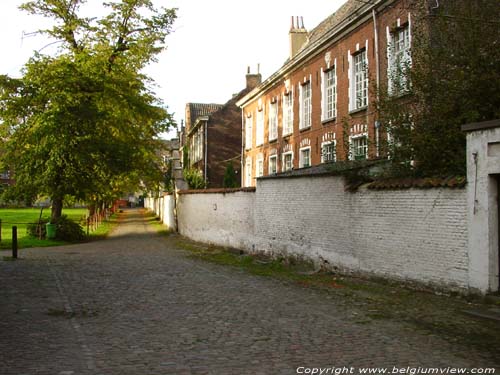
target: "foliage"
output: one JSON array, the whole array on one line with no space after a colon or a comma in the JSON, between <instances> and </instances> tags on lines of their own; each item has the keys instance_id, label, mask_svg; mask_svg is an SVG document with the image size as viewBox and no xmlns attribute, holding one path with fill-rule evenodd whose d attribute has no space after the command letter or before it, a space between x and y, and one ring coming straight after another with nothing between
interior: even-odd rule
<instances>
[{"instance_id":1,"label":"foliage","mask_svg":"<svg viewBox=\"0 0 500 375\"><path fill-rule=\"evenodd\" d=\"M204 189L206 186L206 184L201 172L196 169L190 168L192 169L187 169L183 171L184 178L188 185L190 189Z\"/></svg>"},{"instance_id":2,"label":"foliage","mask_svg":"<svg viewBox=\"0 0 500 375\"><path fill-rule=\"evenodd\" d=\"M41 208L2 208L0 211L0 218L2 221L2 239L0 243L0 249L8 249L11 245L12 226L15 225L18 227L18 238L19 248L53 246L61 244L61 242L56 240L39 240L37 236L35 237L30 236L27 229L28 223L37 223L40 217L41 212ZM62 212L74 221L80 221L80 219L86 215L88 209L80 208L64 208ZM43 222L48 222L50 211L44 208L42 218Z\"/></svg>"},{"instance_id":3,"label":"foliage","mask_svg":"<svg viewBox=\"0 0 500 375\"><path fill-rule=\"evenodd\" d=\"M81 18L77 13L84 0L67 1L63 0L36 0L25 3L21 8L33 14L40 14L52 19L55 24L53 28L41 31L62 42L59 54L51 56L36 53L25 65L22 78L16 80L6 76L0 76L0 117L2 121L0 137L6 138L4 164L15 171L16 185L11 196L24 198L43 193L51 197L53 204L52 217L60 217L64 198L68 194L79 200L98 202L118 196L131 186L141 182L155 184L162 180L160 164L156 151L159 146L158 135L166 130L174 122L151 89L151 80L140 72L164 47L164 41L175 18L175 9L154 9L150 0L128 1L107 4L111 11L102 19Z\"/></svg>"},{"instance_id":4,"label":"foliage","mask_svg":"<svg viewBox=\"0 0 500 375\"><path fill-rule=\"evenodd\" d=\"M234 188L239 187L239 183L238 183L236 174L232 162L229 162L227 165L224 176L223 181L223 187L228 188Z\"/></svg>"},{"instance_id":5,"label":"foliage","mask_svg":"<svg viewBox=\"0 0 500 375\"><path fill-rule=\"evenodd\" d=\"M184 170L189 169L190 165L189 167L190 160L189 162L189 153L187 145L186 144L183 148L182 152L183 160L183 168Z\"/></svg>"},{"instance_id":6,"label":"foliage","mask_svg":"<svg viewBox=\"0 0 500 375\"><path fill-rule=\"evenodd\" d=\"M66 215L62 215L51 223L56 225L56 239L59 240L71 242L76 242L81 241L85 239L85 234L80 224L70 219Z\"/></svg>"},{"instance_id":7,"label":"foliage","mask_svg":"<svg viewBox=\"0 0 500 375\"><path fill-rule=\"evenodd\" d=\"M44 218L39 221L40 222L27 224L26 229L28 235L35 238L39 238L44 239L46 236L46 224L49 223L49 219Z\"/></svg>"},{"instance_id":8,"label":"foliage","mask_svg":"<svg viewBox=\"0 0 500 375\"><path fill-rule=\"evenodd\" d=\"M401 82L410 81L408 95L389 95L386 87L381 87L377 104L380 120L390 135L390 141L387 145L387 150L393 162L393 174L398 175L432 176L465 175L465 134L460 130L463 124L500 118L500 55L498 25L500 9L496 0L444 0L431 10L421 7L425 2L413 2L417 15L412 25L412 56L411 69L402 71Z\"/></svg>"}]
</instances>

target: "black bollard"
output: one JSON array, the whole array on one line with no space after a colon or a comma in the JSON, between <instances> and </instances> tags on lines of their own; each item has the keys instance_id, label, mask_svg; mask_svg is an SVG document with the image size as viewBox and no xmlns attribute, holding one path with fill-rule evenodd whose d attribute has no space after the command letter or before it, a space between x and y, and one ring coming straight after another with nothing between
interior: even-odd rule
<instances>
[{"instance_id":1,"label":"black bollard","mask_svg":"<svg viewBox=\"0 0 500 375\"><path fill-rule=\"evenodd\" d=\"M17 259L18 258L18 254L17 231L17 226L13 226L12 229L12 257L13 259Z\"/></svg>"}]
</instances>

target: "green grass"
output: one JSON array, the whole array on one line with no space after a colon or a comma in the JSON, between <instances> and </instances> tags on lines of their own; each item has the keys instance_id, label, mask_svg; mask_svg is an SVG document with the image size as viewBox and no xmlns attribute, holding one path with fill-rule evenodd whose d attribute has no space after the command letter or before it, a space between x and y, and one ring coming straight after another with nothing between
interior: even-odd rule
<instances>
[{"instance_id":1,"label":"green grass","mask_svg":"<svg viewBox=\"0 0 500 375\"><path fill-rule=\"evenodd\" d=\"M0 209L0 218L2 222L0 249L11 249L12 231L12 226L16 225L18 229L18 247L21 248L33 247L52 246L63 244L65 243L61 241L51 240L41 240L28 236L27 231L27 227L28 223L37 223L40 216L40 209L36 208L25 208L21 209ZM87 210L83 208L72 208L70 209L64 209L63 214L68 216L72 220L78 222L86 215ZM42 218L48 219L50 216L50 209L44 209L43 211Z\"/></svg>"}]
</instances>

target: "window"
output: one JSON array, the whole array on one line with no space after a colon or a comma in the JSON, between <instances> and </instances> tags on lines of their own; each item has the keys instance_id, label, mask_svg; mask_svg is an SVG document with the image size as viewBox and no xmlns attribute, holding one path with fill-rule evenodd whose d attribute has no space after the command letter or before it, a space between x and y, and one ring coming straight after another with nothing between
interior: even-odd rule
<instances>
[{"instance_id":1,"label":"window","mask_svg":"<svg viewBox=\"0 0 500 375\"><path fill-rule=\"evenodd\" d=\"M293 169L293 152L288 152L283 154L283 172L288 171Z\"/></svg>"},{"instance_id":2,"label":"window","mask_svg":"<svg viewBox=\"0 0 500 375\"><path fill-rule=\"evenodd\" d=\"M252 117L246 117L245 120L245 145L246 149L251 149L252 147Z\"/></svg>"},{"instance_id":3,"label":"window","mask_svg":"<svg viewBox=\"0 0 500 375\"><path fill-rule=\"evenodd\" d=\"M300 92L299 90L300 98L300 114L299 129L305 129L311 127L311 82L307 82L306 84L300 86Z\"/></svg>"},{"instance_id":4,"label":"window","mask_svg":"<svg viewBox=\"0 0 500 375\"><path fill-rule=\"evenodd\" d=\"M269 141L272 141L277 139L278 127L278 119L277 106L277 102L275 102L270 104L269 109L269 125L268 123L269 129Z\"/></svg>"},{"instance_id":5,"label":"window","mask_svg":"<svg viewBox=\"0 0 500 375\"><path fill-rule=\"evenodd\" d=\"M336 160L336 146L335 142L330 142L328 143L323 143L321 147L321 161L322 163L335 162Z\"/></svg>"},{"instance_id":6,"label":"window","mask_svg":"<svg viewBox=\"0 0 500 375\"><path fill-rule=\"evenodd\" d=\"M245 186L247 187L252 186L252 161L251 157L247 157L245 167Z\"/></svg>"},{"instance_id":7,"label":"window","mask_svg":"<svg viewBox=\"0 0 500 375\"><path fill-rule=\"evenodd\" d=\"M264 140L264 110L257 111L256 122L256 146L262 145Z\"/></svg>"},{"instance_id":8,"label":"window","mask_svg":"<svg viewBox=\"0 0 500 375\"><path fill-rule=\"evenodd\" d=\"M264 167L263 169L264 164L263 157L261 156L257 159L256 166L256 177L260 177L264 175Z\"/></svg>"},{"instance_id":9,"label":"window","mask_svg":"<svg viewBox=\"0 0 500 375\"><path fill-rule=\"evenodd\" d=\"M286 94L285 94L283 98L283 136L290 134L293 132L293 94L294 93L290 92Z\"/></svg>"},{"instance_id":10,"label":"window","mask_svg":"<svg viewBox=\"0 0 500 375\"><path fill-rule=\"evenodd\" d=\"M389 94L400 94L408 91L409 87L408 72L411 63L410 46L410 31L408 24L390 33L388 44L388 57L389 61L388 68L388 81Z\"/></svg>"},{"instance_id":11,"label":"window","mask_svg":"<svg viewBox=\"0 0 500 375\"><path fill-rule=\"evenodd\" d=\"M311 148L309 147L301 149L300 148L299 161L299 167L301 168L308 167L311 165L310 156Z\"/></svg>"},{"instance_id":12,"label":"window","mask_svg":"<svg viewBox=\"0 0 500 375\"><path fill-rule=\"evenodd\" d=\"M367 135L363 135L359 136L355 136L351 138L351 159L354 160L363 160L367 159L368 149L368 139Z\"/></svg>"},{"instance_id":13,"label":"window","mask_svg":"<svg viewBox=\"0 0 500 375\"><path fill-rule=\"evenodd\" d=\"M277 156L275 155L273 155L269 157L269 173L270 175L278 173L277 172Z\"/></svg>"},{"instance_id":14,"label":"window","mask_svg":"<svg viewBox=\"0 0 500 375\"><path fill-rule=\"evenodd\" d=\"M323 73L323 106L322 119L325 120L332 119L336 117L336 76L335 67Z\"/></svg>"},{"instance_id":15,"label":"window","mask_svg":"<svg viewBox=\"0 0 500 375\"><path fill-rule=\"evenodd\" d=\"M362 109L368 105L368 73L366 55L366 50L364 50L353 56L353 77L354 89L353 96L354 100L352 110Z\"/></svg>"}]
</instances>

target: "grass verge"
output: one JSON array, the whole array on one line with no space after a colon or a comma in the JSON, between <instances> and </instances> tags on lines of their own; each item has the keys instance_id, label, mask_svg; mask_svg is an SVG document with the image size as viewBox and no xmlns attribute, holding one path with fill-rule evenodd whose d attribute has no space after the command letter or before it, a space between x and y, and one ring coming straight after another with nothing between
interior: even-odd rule
<instances>
[{"instance_id":1,"label":"grass verge","mask_svg":"<svg viewBox=\"0 0 500 375\"><path fill-rule=\"evenodd\" d=\"M37 247L41 247L58 246L68 244L68 242L56 240L43 239L41 240L37 238L29 236L27 232L27 224L38 222L40 215L40 209L30 208L25 208L21 209L0 209L0 218L2 222L0 249L7 250L12 248L12 226L15 225L18 227L18 249ZM97 240L105 238L113 229L118 223L118 217L112 216L109 221L103 223L94 231L89 233L88 240ZM72 208L67 208L63 210L63 214L73 221L83 223L82 220L87 214L87 209L81 208L76 209ZM42 218L50 218L50 210L46 209L43 212ZM86 227L82 226L85 232Z\"/></svg>"},{"instance_id":2,"label":"grass verge","mask_svg":"<svg viewBox=\"0 0 500 375\"><path fill-rule=\"evenodd\" d=\"M232 249L228 249L194 242L181 237L176 239L177 246L188 251L189 257L214 263L238 268L251 274L275 278L324 292L337 301L338 305L356 311L357 315L356 324L370 324L378 320L387 320L400 322L410 329L428 335L437 335L450 342L477 349L493 360L496 366L500 365L500 361L497 357L500 344L500 322L473 317L465 313L466 310L486 310L497 307L485 303L485 299L477 296L467 296L456 294L442 294L425 290L415 290L399 283L376 278L362 278L320 270L314 270L313 265L300 259L282 257L274 259L261 255L251 255Z\"/></svg>"}]
</instances>

